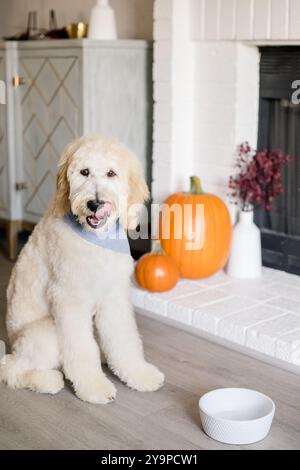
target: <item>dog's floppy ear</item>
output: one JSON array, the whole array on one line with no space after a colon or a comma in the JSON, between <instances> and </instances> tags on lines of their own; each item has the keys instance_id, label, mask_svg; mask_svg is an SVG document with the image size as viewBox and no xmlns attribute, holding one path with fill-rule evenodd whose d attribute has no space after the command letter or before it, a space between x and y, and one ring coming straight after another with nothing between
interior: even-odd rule
<instances>
[{"instance_id":1,"label":"dog's floppy ear","mask_svg":"<svg viewBox=\"0 0 300 470\"><path fill-rule=\"evenodd\" d=\"M67 172L68 168L71 158L75 152L79 147L79 138L67 146L63 152L60 159L58 166L58 170L56 188L56 192L51 209L53 214L58 217L62 217L70 211L69 190L69 184L67 176Z\"/></svg>"},{"instance_id":2,"label":"dog's floppy ear","mask_svg":"<svg viewBox=\"0 0 300 470\"><path fill-rule=\"evenodd\" d=\"M138 224L138 217L144 203L146 201L149 199L149 190L144 177L144 173L141 165L139 161L135 155L131 154L129 170L128 175L128 187L129 189L128 193L127 210L127 229L135 229Z\"/></svg>"}]
</instances>

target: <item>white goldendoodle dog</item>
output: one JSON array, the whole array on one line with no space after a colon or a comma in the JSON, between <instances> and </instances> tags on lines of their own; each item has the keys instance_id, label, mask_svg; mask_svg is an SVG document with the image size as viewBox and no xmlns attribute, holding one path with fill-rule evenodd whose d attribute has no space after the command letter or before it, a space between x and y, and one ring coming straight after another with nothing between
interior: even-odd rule
<instances>
[{"instance_id":1,"label":"white goldendoodle dog","mask_svg":"<svg viewBox=\"0 0 300 470\"><path fill-rule=\"evenodd\" d=\"M28 242L23 249L13 270L8 289L7 329L13 353L3 357L0 368L0 380L15 388L26 388L43 393L58 393L64 386L63 375L72 382L77 396L82 400L92 403L104 404L114 399L116 392L114 385L105 375L101 367L100 348L111 370L131 388L141 391L155 391L163 385L164 376L157 368L145 360L130 300L130 277L133 271L133 262L128 250L128 242L123 227L128 228L135 216L128 217L129 209L134 205L141 205L148 197L148 190L138 160L126 147L114 142L94 136L77 139L64 151L59 164L56 195L46 214L35 228Z\"/></svg>"}]
</instances>

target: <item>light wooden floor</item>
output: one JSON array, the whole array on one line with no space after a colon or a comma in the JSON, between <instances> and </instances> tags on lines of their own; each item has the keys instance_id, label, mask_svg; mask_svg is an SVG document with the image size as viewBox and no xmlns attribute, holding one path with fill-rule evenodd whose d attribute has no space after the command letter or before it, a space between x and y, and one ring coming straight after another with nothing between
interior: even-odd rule
<instances>
[{"instance_id":1,"label":"light wooden floor","mask_svg":"<svg viewBox=\"0 0 300 470\"><path fill-rule=\"evenodd\" d=\"M204 393L215 388L241 386L257 389L271 396L275 402L277 407L275 419L269 436L263 441L251 446L243 446L248 449L300 449L300 377L215 345L165 325L140 317L138 321L143 337L147 357L161 368L166 374L166 384L163 389L155 393L139 393L130 390L113 377L118 390L117 398L114 403L104 406L97 406L84 403L75 397L71 389L67 387L56 396L39 395L29 391L14 391L0 384L0 449L192 449L233 449L239 447L222 445L208 438L201 429L197 405L199 397ZM4 319L5 307L4 295L11 265L0 256L0 338L5 339Z\"/></svg>"}]
</instances>

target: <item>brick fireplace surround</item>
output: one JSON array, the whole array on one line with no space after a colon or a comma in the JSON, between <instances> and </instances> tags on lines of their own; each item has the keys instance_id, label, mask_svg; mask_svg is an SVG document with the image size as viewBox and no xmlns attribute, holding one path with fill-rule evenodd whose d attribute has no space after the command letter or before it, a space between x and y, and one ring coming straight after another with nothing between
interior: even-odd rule
<instances>
[{"instance_id":1,"label":"brick fireplace surround","mask_svg":"<svg viewBox=\"0 0 300 470\"><path fill-rule=\"evenodd\" d=\"M300 0L154 0L154 136L152 193L155 202L162 202L166 196L175 190L187 190L189 175L194 174L200 175L205 191L216 193L226 200L226 186L236 145L247 139L255 148L257 141L259 83L259 45L300 45ZM133 301L138 311L158 318L230 346L260 357L300 373L300 278L289 274L264 268L263 279L252 281L234 281L221 272L211 278L194 282L182 280L173 291L162 294L150 294L134 286L132 290ZM230 206L233 222L236 215Z\"/></svg>"}]
</instances>

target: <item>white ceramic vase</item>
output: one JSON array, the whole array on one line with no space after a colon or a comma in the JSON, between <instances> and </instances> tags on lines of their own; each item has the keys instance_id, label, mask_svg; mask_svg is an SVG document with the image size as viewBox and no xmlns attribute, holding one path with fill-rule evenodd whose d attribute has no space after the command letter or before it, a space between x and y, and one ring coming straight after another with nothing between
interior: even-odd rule
<instances>
[{"instance_id":1,"label":"white ceramic vase","mask_svg":"<svg viewBox=\"0 0 300 470\"><path fill-rule=\"evenodd\" d=\"M232 241L231 252L226 270L228 275L235 278L246 279L257 278L261 276L262 272L261 234L259 229L255 224L253 220L254 216L254 210L248 211L241 211L239 215L239 220L233 230L233 237Z\"/></svg>"},{"instance_id":2,"label":"white ceramic vase","mask_svg":"<svg viewBox=\"0 0 300 470\"><path fill-rule=\"evenodd\" d=\"M110 5L108 0L98 0L96 5L92 9L90 17L88 33L88 37L91 39L97 39L112 40L117 39L116 23L114 11Z\"/></svg>"}]
</instances>

